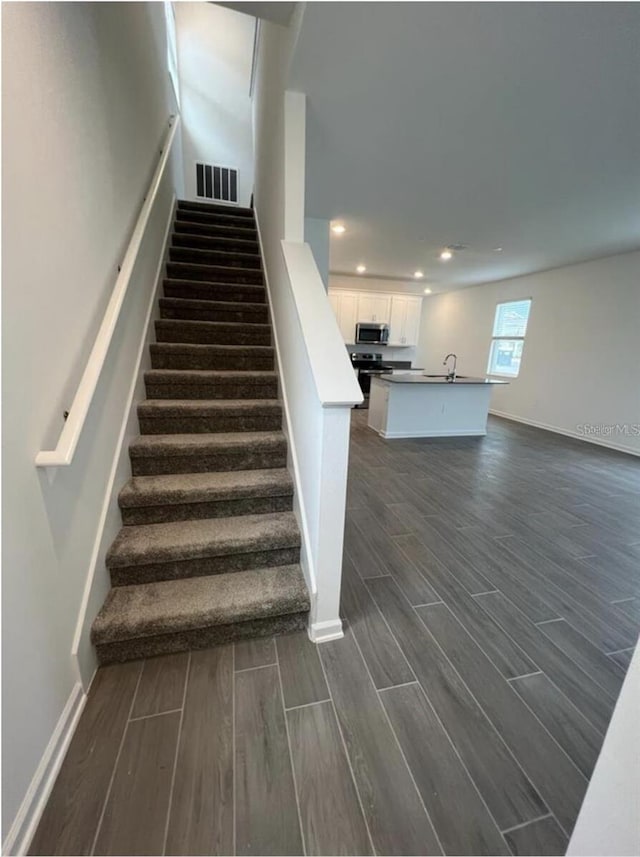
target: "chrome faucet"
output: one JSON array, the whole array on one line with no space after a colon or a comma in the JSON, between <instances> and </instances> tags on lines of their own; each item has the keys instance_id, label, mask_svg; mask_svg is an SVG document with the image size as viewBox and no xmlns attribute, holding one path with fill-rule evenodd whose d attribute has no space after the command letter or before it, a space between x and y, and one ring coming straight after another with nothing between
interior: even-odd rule
<instances>
[{"instance_id":1,"label":"chrome faucet","mask_svg":"<svg viewBox=\"0 0 640 857\"><path fill-rule=\"evenodd\" d=\"M442 364L448 368L448 361L450 357L453 357L453 369L448 372L446 377L448 381L452 382L455 381L456 375L457 355L453 353L449 353L445 358Z\"/></svg>"}]
</instances>

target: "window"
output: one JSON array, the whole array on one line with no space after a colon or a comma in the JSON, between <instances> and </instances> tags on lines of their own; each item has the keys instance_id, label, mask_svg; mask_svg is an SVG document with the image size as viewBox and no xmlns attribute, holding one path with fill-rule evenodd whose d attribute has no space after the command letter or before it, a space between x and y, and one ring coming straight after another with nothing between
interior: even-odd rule
<instances>
[{"instance_id":1,"label":"window","mask_svg":"<svg viewBox=\"0 0 640 857\"><path fill-rule=\"evenodd\" d=\"M500 375L510 377L517 377L520 369L524 342L532 299L499 303L496 308L487 373L491 375Z\"/></svg>"}]
</instances>

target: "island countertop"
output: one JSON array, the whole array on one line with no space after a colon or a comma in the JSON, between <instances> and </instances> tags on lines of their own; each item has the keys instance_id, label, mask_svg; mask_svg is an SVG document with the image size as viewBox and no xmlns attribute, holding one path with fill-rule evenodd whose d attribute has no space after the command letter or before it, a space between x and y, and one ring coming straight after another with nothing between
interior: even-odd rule
<instances>
[{"instance_id":1,"label":"island countertop","mask_svg":"<svg viewBox=\"0 0 640 857\"><path fill-rule=\"evenodd\" d=\"M396 384L433 384L441 386L445 385L449 386L472 385L501 385L508 384L508 381L468 376L457 376L454 381L450 381L444 376L430 377L426 375L403 373L396 374L383 374L377 376L378 380Z\"/></svg>"}]
</instances>

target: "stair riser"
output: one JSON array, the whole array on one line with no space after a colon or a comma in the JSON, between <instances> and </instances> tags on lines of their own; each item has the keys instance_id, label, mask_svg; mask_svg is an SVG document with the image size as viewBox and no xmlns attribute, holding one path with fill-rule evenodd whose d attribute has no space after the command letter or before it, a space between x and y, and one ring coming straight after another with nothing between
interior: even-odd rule
<instances>
[{"instance_id":1,"label":"stair riser","mask_svg":"<svg viewBox=\"0 0 640 857\"><path fill-rule=\"evenodd\" d=\"M169 247L169 257L172 262L192 262L196 264L220 266L228 268L253 269L261 270L261 260L259 255L250 254L228 253L221 251L214 251L177 247Z\"/></svg>"},{"instance_id":2,"label":"stair riser","mask_svg":"<svg viewBox=\"0 0 640 857\"><path fill-rule=\"evenodd\" d=\"M282 417L281 413L254 415L249 414L241 416L211 415L204 417L172 417L150 418L139 416L140 434L183 434L206 433L245 432L276 431L282 428Z\"/></svg>"},{"instance_id":3,"label":"stair riser","mask_svg":"<svg viewBox=\"0 0 640 857\"><path fill-rule=\"evenodd\" d=\"M193 370L265 371L274 371L274 358L267 356L212 354L195 355L186 353L182 354L175 354L161 350L161 345L151 345L151 364L154 369Z\"/></svg>"},{"instance_id":4,"label":"stair riser","mask_svg":"<svg viewBox=\"0 0 640 857\"><path fill-rule=\"evenodd\" d=\"M261 269L251 269L201 264L194 264L186 262L171 261L167 262L167 273L169 278L176 279L184 279L216 283L260 285L264 284L263 275Z\"/></svg>"},{"instance_id":5,"label":"stair riser","mask_svg":"<svg viewBox=\"0 0 640 857\"><path fill-rule=\"evenodd\" d=\"M160 304L160 315L162 319L208 321L226 323L265 324L269 323L268 311L266 307L258 309L242 309L242 304L237 308L220 308L215 305L211 309L191 306L183 307L172 305L168 306Z\"/></svg>"},{"instance_id":6,"label":"stair riser","mask_svg":"<svg viewBox=\"0 0 640 857\"><path fill-rule=\"evenodd\" d=\"M225 236L209 235L201 235L185 233L174 233L172 237L172 246L184 248L206 250L216 250L229 253L235 253L260 254L259 246L256 240L237 239Z\"/></svg>"},{"instance_id":7,"label":"stair riser","mask_svg":"<svg viewBox=\"0 0 640 857\"><path fill-rule=\"evenodd\" d=\"M209 226L229 226L236 227L240 229L250 229L255 228L254 220L250 217L234 217L228 214L207 214L201 211L191 211L177 210L176 215L176 221L187 221L190 223L203 223Z\"/></svg>"},{"instance_id":8,"label":"stair riser","mask_svg":"<svg viewBox=\"0 0 640 857\"><path fill-rule=\"evenodd\" d=\"M210 519L291 511L293 504L292 494L283 496L263 497L252 497L206 502L173 504L121 508L122 520L125 526L203 519Z\"/></svg>"},{"instance_id":9,"label":"stair riser","mask_svg":"<svg viewBox=\"0 0 640 857\"><path fill-rule=\"evenodd\" d=\"M257 303L266 304L266 291L263 286L252 286L237 284L227 284L203 283L175 280L164 280L164 297L173 298L219 301L231 303Z\"/></svg>"},{"instance_id":10,"label":"stair riser","mask_svg":"<svg viewBox=\"0 0 640 857\"><path fill-rule=\"evenodd\" d=\"M221 224L210 224L192 221L188 218L176 221L173 228L175 234L194 235L235 239L257 242L257 233L252 223L247 222L246 226L242 223L231 225Z\"/></svg>"},{"instance_id":11,"label":"stair riser","mask_svg":"<svg viewBox=\"0 0 640 857\"><path fill-rule=\"evenodd\" d=\"M212 202L205 202L182 200L178 200L177 212L188 211L194 211L209 214L214 214L228 216L240 217L253 222L254 213L252 208L228 204Z\"/></svg>"},{"instance_id":12,"label":"stair riser","mask_svg":"<svg viewBox=\"0 0 640 857\"><path fill-rule=\"evenodd\" d=\"M249 381L230 384L219 382L208 384L200 384L158 383L151 381L146 382L147 397L151 399L187 399L191 400L238 399L244 400L269 399L276 399L278 395L277 378L272 381L256 384Z\"/></svg>"},{"instance_id":13,"label":"stair riser","mask_svg":"<svg viewBox=\"0 0 640 857\"><path fill-rule=\"evenodd\" d=\"M156 337L158 342L188 343L197 344L210 344L248 346L254 345L271 346L271 332L269 327L258 329L247 327L242 328L232 327L226 327L222 324L218 327L205 327L195 322L192 326L187 322L183 322L172 320L161 320L156 322Z\"/></svg>"},{"instance_id":14,"label":"stair riser","mask_svg":"<svg viewBox=\"0 0 640 857\"><path fill-rule=\"evenodd\" d=\"M101 665L185 651L204 649L229 642L252 638L265 637L298 631L306 629L308 621L308 612L297 613L209 627L195 630L151 636L97 645L96 649L98 660Z\"/></svg>"},{"instance_id":15,"label":"stair riser","mask_svg":"<svg viewBox=\"0 0 640 857\"><path fill-rule=\"evenodd\" d=\"M124 586L210 575L237 572L257 568L263 568L293 564L299 561L300 549L298 545L270 550L198 558L176 561L132 565L109 569L112 586Z\"/></svg>"},{"instance_id":16,"label":"stair riser","mask_svg":"<svg viewBox=\"0 0 640 857\"><path fill-rule=\"evenodd\" d=\"M155 456L135 457L131 459L133 476L207 472L214 471L231 471L280 468L286 466L287 455L285 447L277 450L241 451L237 453L203 453L180 456Z\"/></svg>"}]
</instances>

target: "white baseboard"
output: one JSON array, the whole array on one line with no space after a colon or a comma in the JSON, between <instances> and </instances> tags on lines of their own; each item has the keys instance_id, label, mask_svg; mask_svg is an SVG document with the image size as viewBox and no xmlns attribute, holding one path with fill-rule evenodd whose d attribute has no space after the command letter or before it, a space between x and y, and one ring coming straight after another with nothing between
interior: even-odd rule
<instances>
[{"instance_id":1,"label":"white baseboard","mask_svg":"<svg viewBox=\"0 0 640 857\"><path fill-rule=\"evenodd\" d=\"M343 638L344 636L342 621L339 619L317 623L313 623L309 626L308 635L310 640L315 643L322 643Z\"/></svg>"},{"instance_id":2,"label":"white baseboard","mask_svg":"<svg viewBox=\"0 0 640 857\"><path fill-rule=\"evenodd\" d=\"M74 686L29 786L25 796L3 845L2 855L23 855L27 853L68 748L87 698L79 681Z\"/></svg>"},{"instance_id":3,"label":"white baseboard","mask_svg":"<svg viewBox=\"0 0 640 857\"><path fill-rule=\"evenodd\" d=\"M286 428L285 433L291 458L292 475L295 487L294 498L294 511L300 527L302 540L300 563L312 600L317 592L316 576L311 546L311 540L308 524L308 520L300 478L300 473L295 439L293 435L288 399L279 346L277 326L272 314L271 288L265 262L265 257L257 209L254 214L261 257L263 261L263 271L267 293L269 300L268 310L272 327L279 382L282 393L282 399Z\"/></svg>"},{"instance_id":4,"label":"white baseboard","mask_svg":"<svg viewBox=\"0 0 640 857\"><path fill-rule=\"evenodd\" d=\"M149 330L162 278L162 273L168 253L168 241L176 207L176 197L174 192L161 244L162 254L156 270L155 279L143 325L130 387L128 393L110 472L105 492L105 496L93 546L73 640L71 655L75 662L78 675L87 690L90 682L81 662L80 651L87 621L93 621L93 617L87 616L90 603L108 515L114 493L114 485L123 451L124 440L131 413L136 404L133 399L140 380L140 371L149 336Z\"/></svg>"},{"instance_id":5,"label":"white baseboard","mask_svg":"<svg viewBox=\"0 0 640 857\"><path fill-rule=\"evenodd\" d=\"M386 432L382 431L378 432L385 439L433 438L444 437L463 437L486 436L486 431L480 430L467 430L463 431L455 430L437 430L432 432L418 432L414 433L410 432Z\"/></svg>"},{"instance_id":6,"label":"white baseboard","mask_svg":"<svg viewBox=\"0 0 640 857\"><path fill-rule=\"evenodd\" d=\"M636 450L624 445L589 436L582 435L575 431L568 430L530 419L526 419L501 411L490 409L489 413L498 417L548 431L578 440L635 456L640 456L640 451Z\"/></svg>"}]
</instances>

